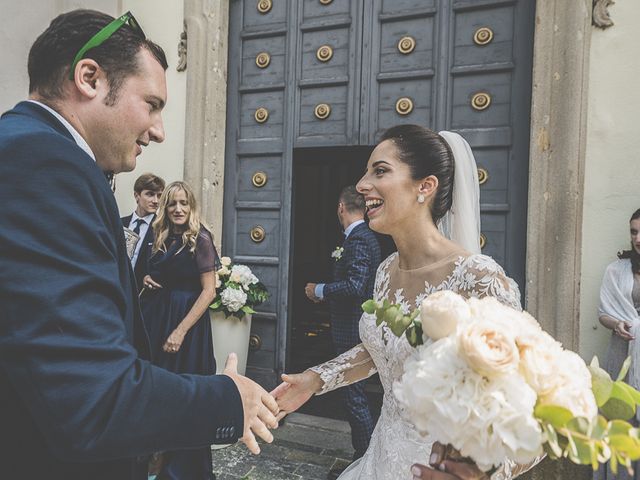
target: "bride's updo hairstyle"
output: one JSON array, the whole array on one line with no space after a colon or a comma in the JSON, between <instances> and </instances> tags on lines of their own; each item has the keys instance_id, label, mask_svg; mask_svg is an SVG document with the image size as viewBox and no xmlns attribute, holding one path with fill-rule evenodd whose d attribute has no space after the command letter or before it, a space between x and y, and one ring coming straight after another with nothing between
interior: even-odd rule
<instances>
[{"instance_id":1,"label":"bride's updo hairstyle","mask_svg":"<svg viewBox=\"0 0 640 480\"><path fill-rule=\"evenodd\" d=\"M419 180L432 175L438 179L438 187L431 206L431 212L433 220L436 224L451 208L453 197L454 175L454 161L453 154L447 142L437 133L425 127L417 125L408 124L391 127L383 133L380 141L391 140L399 152L399 159L409 166L412 179Z\"/></svg>"}]
</instances>

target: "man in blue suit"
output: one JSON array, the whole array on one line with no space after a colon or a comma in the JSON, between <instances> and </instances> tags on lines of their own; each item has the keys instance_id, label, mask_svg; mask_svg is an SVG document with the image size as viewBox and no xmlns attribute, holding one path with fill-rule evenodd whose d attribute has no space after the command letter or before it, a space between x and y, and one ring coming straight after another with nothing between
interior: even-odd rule
<instances>
[{"instance_id":1,"label":"man in blue suit","mask_svg":"<svg viewBox=\"0 0 640 480\"><path fill-rule=\"evenodd\" d=\"M123 225L138 234L138 239L131 260L134 271L138 291L142 288L144 276L148 274L148 261L151 255L154 238L152 224L155 219L160 197L165 187L165 183L162 178L151 173L146 173L139 176L134 183L134 196L136 203L136 208L132 214L121 218Z\"/></svg>"},{"instance_id":2,"label":"man in blue suit","mask_svg":"<svg viewBox=\"0 0 640 480\"><path fill-rule=\"evenodd\" d=\"M262 388L234 371L236 360L231 355L224 376L176 375L150 364L148 339L142 322L120 219L107 176L133 169L143 146L164 140L161 112L166 100L166 58L161 48L146 39L129 12L118 19L95 11L79 10L58 16L33 44L29 55L30 101L22 102L0 118L0 200L8 207L0 217L0 406L0 477L15 480L56 479L73 480L146 480L146 455L157 451L195 448L214 443L229 443L241 438L254 453L259 451L253 432L270 442L272 437L267 427L276 427L277 404Z\"/></svg>"},{"instance_id":3,"label":"man in blue suit","mask_svg":"<svg viewBox=\"0 0 640 480\"><path fill-rule=\"evenodd\" d=\"M337 354L342 354L361 342L359 334L359 322L362 315L362 304L366 299L372 298L376 272L381 260L380 246L375 235L364 222L365 206L364 197L356 191L355 186L348 186L343 189L340 195L337 213L339 221L344 230L345 239L342 247L337 248L332 255L335 262L333 282L325 284L308 283L305 288L306 296L313 301L329 300L332 338ZM352 434L352 443L355 451L353 460L363 456L367 448L375 425L372 418L365 392L365 380L340 389L343 393ZM343 469L331 469L328 479L337 478Z\"/></svg>"}]
</instances>

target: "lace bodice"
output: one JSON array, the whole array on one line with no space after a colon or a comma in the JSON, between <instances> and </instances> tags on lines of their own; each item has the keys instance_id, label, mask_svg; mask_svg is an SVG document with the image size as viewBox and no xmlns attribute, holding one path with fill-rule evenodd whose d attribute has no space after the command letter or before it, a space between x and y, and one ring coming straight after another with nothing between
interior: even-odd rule
<instances>
[{"instance_id":1,"label":"lace bodice","mask_svg":"<svg viewBox=\"0 0 640 480\"><path fill-rule=\"evenodd\" d=\"M361 479L395 480L399 478L411 479L410 466L414 463L426 463L431 450L432 440L420 436L411 424L404 420L392 392L393 382L400 379L405 361L413 350L404 336L396 337L385 324L376 327L375 315L363 314L360 323L361 344L332 360L311 369L320 375L324 383L322 393L364 379L378 372L384 391L382 412L371 441L370 448L362 459L350 467L340 478L344 480ZM517 286L494 260L484 255L470 255L460 252L433 264L414 270L400 270L397 252L391 255L378 267L373 298L378 302L387 299L393 303L399 304L407 311L418 307L424 298L434 292L442 290L452 290L466 297L494 296L504 304L520 309L520 294ZM500 472L493 475L492 479L507 479L527 470L507 461Z\"/></svg>"}]
</instances>

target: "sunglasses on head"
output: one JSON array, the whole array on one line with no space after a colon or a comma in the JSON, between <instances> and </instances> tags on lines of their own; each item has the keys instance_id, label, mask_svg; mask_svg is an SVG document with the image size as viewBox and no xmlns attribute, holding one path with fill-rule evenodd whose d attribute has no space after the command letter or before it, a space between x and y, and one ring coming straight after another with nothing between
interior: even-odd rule
<instances>
[{"instance_id":1,"label":"sunglasses on head","mask_svg":"<svg viewBox=\"0 0 640 480\"><path fill-rule=\"evenodd\" d=\"M138 22L130 11L129 11L112 21L100 30L88 40L75 56L70 69L69 79L73 81L76 64L85 56L86 52L101 45L115 33L119 29L127 23L134 31L138 35L143 39L147 39Z\"/></svg>"}]
</instances>

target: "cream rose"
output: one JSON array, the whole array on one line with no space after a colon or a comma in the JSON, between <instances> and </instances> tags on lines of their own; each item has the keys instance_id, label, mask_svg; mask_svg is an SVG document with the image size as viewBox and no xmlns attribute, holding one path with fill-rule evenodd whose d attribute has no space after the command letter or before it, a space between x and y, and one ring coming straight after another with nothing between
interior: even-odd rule
<instances>
[{"instance_id":1,"label":"cream rose","mask_svg":"<svg viewBox=\"0 0 640 480\"><path fill-rule=\"evenodd\" d=\"M519 361L519 352L513 337L492 323L480 320L463 327L458 333L458 346L461 355L474 370L482 375L491 378L495 376L515 371L518 367Z\"/></svg>"},{"instance_id":2,"label":"cream rose","mask_svg":"<svg viewBox=\"0 0 640 480\"><path fill-rule=\"evenodd\" d=\"M226 256L224 256L220 258L220 261L223 266L226 267L230 266L232 262L230 257Z\"/></svg>"},{"instance_id":3,"label":"cream rose","mask_svg":"<svg viewBox=\"0 0 640 480\"><path fill-rule=\"evenodd\" d=\"M520 354L520 371L528 383L538 395L548 395L563 384L565 380L558 370L562 368L563 348L555 339L540 329L525 329L522 333L516 336L516 341Z\"/></svg>"},{"instance_id":4,"label":"cream rose","mask_svg":"<svg viewBox=\"0 0 640 480\"><path fill-rule=\"evenodd\" d=\"M446 290L431 294L421 303L420 311L423 333L435 341L450 335L455 331L458 324L467 321L470 317L470 310L466 301L459 295L451 291Z\"/></svg>"},{"instance_id":5,"label":"cream rose","mask_svg":"<svg viewBox=\"0 0 640 480\"><path fill-rule=\"evenodd\" d=\"M220 276L227 276L231 273L229 269L225 266L223 265L216 273Z\"/></svg>"}]
</instances>

